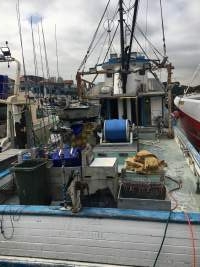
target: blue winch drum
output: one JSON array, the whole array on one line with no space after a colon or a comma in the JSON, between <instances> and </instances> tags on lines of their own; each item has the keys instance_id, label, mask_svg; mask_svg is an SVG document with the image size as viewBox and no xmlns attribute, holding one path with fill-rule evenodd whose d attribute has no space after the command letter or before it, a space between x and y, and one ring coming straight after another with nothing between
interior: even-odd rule
<instances>
[{"instance_id":1,"label":"blue winch drum","mask_svg":"<svg viewBox=\"0 0 200 267\"><path fill-rule=\"evenodd\" d=\"M128 120L120 119L114 119L110 120L105 120L104 123L104 140L107 142L128 142L129 140L129 124Z\"/></svg>"}]
</instances>

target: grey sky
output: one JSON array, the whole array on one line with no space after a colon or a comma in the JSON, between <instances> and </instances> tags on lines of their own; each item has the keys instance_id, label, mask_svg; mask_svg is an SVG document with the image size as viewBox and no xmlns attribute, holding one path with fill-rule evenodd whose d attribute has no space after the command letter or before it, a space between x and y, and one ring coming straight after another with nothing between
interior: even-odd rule
<instances>
[{"instance_id":1,"label":"grey sky","mask_svg":"<svg viewBox=\"0 0 200 267\"><path fill-rule=\"evenodd\" d=\"M20 3L22 28L24 45L26 66L28 74L34 74L31 34L30 21L30 15L34 16L33 22L37 22L38 17L42 16L46 40L48 57L51 76L56 76L56 58L54 34L55 23L57 27L58 50L59 56L59 68L61 76L66 79L75 78L76 71L87 49L102 13L108 0L101 0L97 1L93 0L21 0ZM200 0L163 0L163 9L166 37L167 53L171 62L175 65L174 75L174 79L185 83L189 82L195 69L200 62L200 40L199 36L200 16ZM1 22L0 27L1 37L0 44L3 45L5 40L8 41L13 56L21 60L21 52L18 31L16 13L16 0L1 0ZM138 16L138 24L145 32L147 24L147 35L157 48L162 52L162 39L159 0L140 0L141 3ZM39 57L37 28L37 24L34 24L34 28L38 63L38 70L40 75L42 75ZM100 41L99 50L94 51L94 55L90 58L89 63L95 65L103 41ZM5 66L1 66L1 72L10 74L13 77L15 70L14 63L9 70ZM106 16L111 17L118 1L111 0L111 8ZM138 36L143 46L149 51L149 47L142 38ZM130 0L125 0L125 3L128 7ZM116 38L115 49L117 50L118 47ZM146 12L147 3L148 1L148 12ZM137 50L138 46L133 46Z\"/></svg>"}]
</instances>

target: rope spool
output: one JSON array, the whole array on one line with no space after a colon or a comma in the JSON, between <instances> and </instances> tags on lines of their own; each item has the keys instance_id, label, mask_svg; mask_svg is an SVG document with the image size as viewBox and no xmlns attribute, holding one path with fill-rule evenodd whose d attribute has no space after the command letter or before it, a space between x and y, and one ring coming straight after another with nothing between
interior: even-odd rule
<instances>
[{"instance_id":1,"label":"rope spool","mask_svg":"<svg viewBox=\"0 0 200 267\"><path fill-rule=\"evenodd\" d=\"M129 125L128 120L118 119L115 119L111 120L105 120L104 123L104 140L107 142L128 142L129 140Z\"/></svg>"}]
</instances>

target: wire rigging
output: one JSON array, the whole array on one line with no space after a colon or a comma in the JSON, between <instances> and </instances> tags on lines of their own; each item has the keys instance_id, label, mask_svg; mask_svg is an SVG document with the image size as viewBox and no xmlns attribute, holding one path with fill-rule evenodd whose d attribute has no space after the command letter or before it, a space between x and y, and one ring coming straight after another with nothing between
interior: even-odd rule
<instances>
[{"instance_id":1,"label":"wire rigging","mask_svg":"<svg viewBox=\"0 0 200 267\"><path fill-rule=\"evenodd\" d=\"M21 51L22 55L23 69L25 81L27 80L26 75L26 70L25 59L24 54L23 41L22 36L21 21L20 6L19 0L18 1L16 5L16 10L17 16L18 26L20 41ZM27 87L25 82L25 91L27 95L28 92Z\"/></svg>"},{"instance_id":2,"label":"wire rigging","mask_svg":"<svg viewBox=\"0 0 200 267\"><path fill-rule=\"evenodd\" d=\"M131 33L129 46L128 49L128 56L126 66L126 71L130 70L129 69L129 66L130 62L131 54L133 39L135 30L136 22L138 11L139 0L135 0L135 5L133 18L132 23ZM126 76L126 82L127 80L127 74Z\"/></svg>"},{"instance_id":3,"label":"wire rigging","mask_svg":"<svg viewBox=\"0 0 200 267\"><path fill-rule=\"evenodd\" d=\"M41 43L40 32L39 23L38 25L38 37L39 45L40 57L41 67L43 80L44 82L44 76L45 78L44 72L44 68L43 59L42 50Z\"/></svg>"},{"instance_id":4,"label":"wire rigging","mask_svg":"<svg viewBox=\"0 0 200 267\"><path fill-rule=\"evenodd\" d=\"M103 62L102 64L106 62L105 61L109 52L114 39L116 34L119 27L119 22L116 28L112 38L110 44L104 57ZM98 75L99 74L96 74L92 81L93 84L96 79Z\"/></svg>"},{"instance_id":5,"label":"wire rigging","mask_svg":"<svg viewBox=\"0 0 200 267\"><path fill-rule=\"evenodd\" d=\"M164 24L163 17L162 4L162 0L160 0L160 6L161 18L162 28L163 42L163 46L164 56L166 56L166 50L165 35Z\"/></svg>"},{"instance_id":6,"label":"wire rigging","mask_svg":"<svg viewBox=\"0 0 200 267\"><path fill-rule=\"evenodd\" d=\"M33 52L34 66L35 72L35 76L38 76L37 60L36 53L35 44L34 35L33 28L32 15L31 17L31 28L32 38Z\"/></svg>"},{"instance_id":7,"label":"wire rigging","mask_svg":"<svg viewBox=\"0 0 200 267\"><path fill-rule=\"evenodd\" d=\"M97 29L96 29L91 42L88 48L85 56L78 69L79 72L80 70L83 66L84 66L86 62L91 49L97 34L99 30L101 24L105 15L111 0L108 0L106 7L104 11L97 27Z\"/></svg>"},{"instance_id":8,"label":"wire rigging","mask_svg":"<svg viewBox=\"0 0 200 267\"><path fill-rule=\"evenodd\" d=\"M58 52L57 37L56 24L55 25L55 39L56 51L56 55L57 69L57 78L60 77L59 70L59 65L58 56Z\"/></svg>"},{"instance_id":9,"label":"wire rigging","mask_svg":"<svg viewBox=\"0 0 200 267\"><path fill-rule=\"evenodd\" d=\"M145 36L147 36L148 26L148 10L149 4L148 0L146 0L146 19L145 32ZM145 37L145 47L144 49L146 52L147 48L147 41Z\"/></svg>"},{"instance_id":10,"label":"wire rigging","mask_svg":"<svg viewBox=\"0 0 200 267\"><path fill-rule=\"evenodd\" d=\"M47 77L49 80L50 76L49 67L47 53L46 44L44 32L42 18L41 21L41 27L43 40L43 44L45 55L45 61L46 65Z\"/></svg>"}]
</instances>

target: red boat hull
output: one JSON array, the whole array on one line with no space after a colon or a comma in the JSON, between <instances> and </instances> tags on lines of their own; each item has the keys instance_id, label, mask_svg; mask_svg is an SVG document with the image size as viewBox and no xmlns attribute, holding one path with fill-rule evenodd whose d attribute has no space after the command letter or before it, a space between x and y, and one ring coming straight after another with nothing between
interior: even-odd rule
<instances>
[{"instance_id":1,"label":"red boat hull","mask_svg":"<svg viewBox=\"0 0 200 267\"><path fill-rule=\"evenodd\" d=\"M200 150L200 122L196 120L189 116L181 110L179 108L180 115L180 119L181 125L186 134L188 138L191 142L196 148L199 152Z\"/></svg>"}]
</instances>

